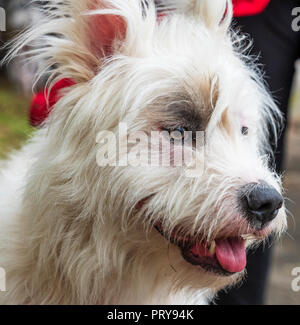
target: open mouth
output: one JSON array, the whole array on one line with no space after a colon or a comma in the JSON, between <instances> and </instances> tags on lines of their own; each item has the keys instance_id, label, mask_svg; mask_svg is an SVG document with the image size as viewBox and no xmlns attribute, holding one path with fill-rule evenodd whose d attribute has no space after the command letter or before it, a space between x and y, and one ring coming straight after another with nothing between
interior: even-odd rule
<instances>
[{"instance_id":1,"label":"open mouth","mask_svg":"<svg viewBox=\"0 0 300 325\"><path fill-rule=\"evenodd\" d=\"M246 257L245 240L241 237L232 237L228 238L217 239L211 243L209 248L207 247L207 243L195 243L181 248L181 252L184 259L191 264L200 266L207 271L221 275L228 276L243 271L246 266Z\"/></svg>"},{"instance_id":2,"label":"open mouth","mask_svg":"<svg viewBox=\"0 0 300 325\"><path fill-rule=\"evenodd\" d=\"M172 244L176 245L180 248L182 256L188 263L202 268L206 271L223 276L229 276L241 272L245 269L247 261L246 254L245 239L241 237L237 237L219 238L209 243L203 241L199 241L191 239L179 240L165 236L160 224L157 224L155 227L162 236L169 240Z\"/></svg>"}]
</instances>

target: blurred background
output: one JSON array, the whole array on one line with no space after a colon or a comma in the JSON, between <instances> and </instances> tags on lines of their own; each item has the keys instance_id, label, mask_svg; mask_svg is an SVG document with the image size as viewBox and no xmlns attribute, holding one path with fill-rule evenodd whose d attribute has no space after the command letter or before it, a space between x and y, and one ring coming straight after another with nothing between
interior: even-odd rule
<instances>
[{"instance_id":1,"label":"blurred background","mask_svg":"<svg viewBox=\"0 0 300 325\"><path fill-rule=\"evenodd\" d=\"M300 62L296 62L297 72L295 77L293 90L290 101L290 110L291 114L288 135L286 165L286 171L284 175L284 184L287 199L286 203L289 211L288 222L289 224L288 231L276 245L275 254L273 261L271 275L269 282L268 298L267 299L268 304L295 304L300 305L300 291L294 292L291 287L291 281L295 278L290 274L295 267L300 267L300 177Z\"/></svg>"},{"instance_id":2,"label":"blurred background","mask_svg":"<svg viewBox=\"0 0 300 325\"><path fill-rule=\"evenodd\" d=\"M276 244L275 255L273 261L271 275L269 279L269 283L268 296L267 300L268 304L300 304L300 292L293 292L291 285L294 278L291 273L293 268L300 267L300 211L298 208L300 204L300 62L297 63L297 73L294 82L293 92L290 101L291 114L289 132L288 136L286 164L287 169L284 178L287 199L287 206L290 212L288 233ZM22 64L19 59L15 59L9 66L4 69L0 70L0 158L5 158L14 150L19 148L34 132L34 128L31 127L28 122L28 111L32 95L33 77L36 70L35 66L27 64ZM30 24L32 20L37 20L40 18L39 14L28 5L28 1L0 0L0 7L5 7L7 15L7 32L0 32L0 40L3 45L17 31ZM40 84L36 85L36 89L42 86L43 80ZM3 58L4 53L3 50L0 54Z\"/></svg>"}]
</instances>

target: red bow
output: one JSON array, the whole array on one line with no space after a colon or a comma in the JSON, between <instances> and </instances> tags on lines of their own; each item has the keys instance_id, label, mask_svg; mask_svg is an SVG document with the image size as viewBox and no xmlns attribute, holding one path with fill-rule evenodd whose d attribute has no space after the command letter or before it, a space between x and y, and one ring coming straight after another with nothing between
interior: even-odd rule
<instances>
[{"instance_id":1,"label":"red bow","mask_svg":"<svg viewBox=\"0 0 300 325\"><path fill-rule=\"evenodd\" d=\"M48 95L46 90L44 89L33 97L30 108L30 124L33 126L38 126L45 121L49 114L51 110L58 100L61 98L60 91L62 89L75 85L75 83L73 80L65 78L60 80L54 84L50 91ZM46 100L48 96L48 101Z\"/></svg>"}]
</instances>

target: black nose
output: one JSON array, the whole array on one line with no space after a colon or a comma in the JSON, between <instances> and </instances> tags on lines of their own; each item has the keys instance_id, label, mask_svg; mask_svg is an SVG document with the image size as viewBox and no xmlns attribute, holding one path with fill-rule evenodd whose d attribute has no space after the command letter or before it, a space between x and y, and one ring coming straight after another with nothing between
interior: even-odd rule
<instances>
[{"instance_id":1,"label":"black nose","mask_svg":"<svg viewBox=\"0 0 300 325\"><path fill-rule=\"evenodd\" d=\"M279 210L283 204L283 198L276 189L266 184L250 183L243 187L241 191L241 199L244 212L246 217L249 221L251 225L257 229L262 229L271 221L277 216Z\"/></svg>"}]
</instances>

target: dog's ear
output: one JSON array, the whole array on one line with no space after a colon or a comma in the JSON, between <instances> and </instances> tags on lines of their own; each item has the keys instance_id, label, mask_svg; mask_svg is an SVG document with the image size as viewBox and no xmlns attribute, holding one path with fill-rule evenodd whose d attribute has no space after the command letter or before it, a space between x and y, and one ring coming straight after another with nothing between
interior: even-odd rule
<instances>
[{"instance_id":1,"label":"dog's ear","mask_svg":"<svg viewBox=\"0 0 300 325\"><path fill-rule=\"evenodd\" d=\"M119 15L109 13L111 8L107 8L103 7L103 8L92 10L84 14L84 18L87 28L87 34L86 36L89 41L90 45L90 49L94 55L100 58L112 55L114 51L114 47L117 46L117 43L121 43L125 38L126 34L126 23L123 17Z\"/></svg>"},{"instance_id":2,"label":"dog's ear","mask_svg":"<svg viewBox=\"0 0 300 325\"><path fill-rule=\"evenodd\" d=\"M158 6L161 10L175 10L179 12L183 13L190 17L193 17L201 21L211 30L218 31L226 33L230 26L233 14L232 0L157 0Z\"/></svg>"},{"instance_id":3,"label":"dog's ear","mask_svg":"<svg viewBox=\"0 0 300 325\"><path fill-rule=\"evenodd\" d=\"M223 32L227 32L230 26L232 19L233 15L232 0L193 0L192 12L193 15L201 19L209 29Z\"/></svg>"},{"instance_id":4,"label":"dog's ear","mask_svg":"<svg viewBox=\"0 0 300 325\"><path fill-rule=\"evenodd\" d=\"M85 74L88 80L95 75L101 68L103 61L108 57L112 56L122 45L126 37L127 27L127 23L123 8L113 6L114 1L106 0L72 0L72 3L66 5L74 22L66 23L67 27L65 30L66 39L71 40L73 44L73 53L70 53L70 63L75 67L76 61L80 60L86 68L87 73ZM77 75L81 78L85 75L81 72ZM118 5L118 0L114 2Z\"/></svg>"},{"instance_id":5,"label":"dog's ear","mask_svg":"<svg viewBox=\"0 0 300 325\"><path fill-rule=\"evenodd\" d=\"M12 43L11 49L5 59L8 60L16 56L21 49L28 45L34 45L34 50L27 46L30 49L27 53L32 60L39 63L40 71L37 72L37 77L44 75L45 71L50 70L50 74L57 79L66 78L74 80L76 82L83 82L91 80L99 71L103 65L105 59L121 49L127 38L128 25L130 25L130 32L131 40L135 40L135 30L137 30L143 20L142 7L142 2L135 0L67 0L63 1L57 0L39 0L42 17L38 22L25 32Z\"/></svg>"}]
</instances>

